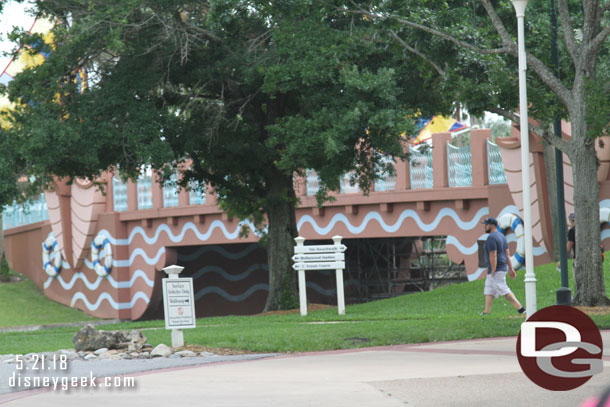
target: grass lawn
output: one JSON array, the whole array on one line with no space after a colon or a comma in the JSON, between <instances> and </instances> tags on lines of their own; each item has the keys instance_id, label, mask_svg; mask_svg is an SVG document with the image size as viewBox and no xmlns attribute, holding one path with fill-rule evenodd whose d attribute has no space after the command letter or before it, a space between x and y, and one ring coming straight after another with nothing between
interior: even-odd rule
<instances>
[{"instance_id":1,"label":"grass lawn","mask_svg":"<svg viewBox=\"0 0 610 407\"><path fill-rule=\"evenodd\" d=\"M429 292L420 293L346 307L346 315L339 317L335 308L312 312L306 317L294 314L255 316L202 318L197 320L197 328L185 330L185 342L210 347L244 349L257 352L289 352L336 349L423 342L517 335L523 320L503 298L494 301L491 315L484 317L479 316L483 306L483 280L444 287ZM39 332L17 333L8 333L0 335L0 353L18 353L53 350L72 347L71 339L76 328L58 328ZM560 276L553 263L536 268L538 310L555 303L555 291L560 283ZM171 344L170 331L165 331L163 321L142 321L103 326L105 330L142 328L152 345L160 343ZM523 279L525 271L519 271L516 280L509 280L509 284L519 300L524 302L525 297ZM610 314L591 316L600 328L610 328ZM610 286L610 261L605 264L606 287Z\"/></svg>"},{"instance_id":2,"label":"grass lawn","mask_svg":"<svg viewBox=\"0 0 610 407\"><path fill-rule=\"evenodd\" d=\"M35 284L29 278L18 282L0 284L0 327L47 324L52 323L64 323L96 320L96 318L88 315L83 312L60 304L47 298Z\"/></svg>"}]
</instances>

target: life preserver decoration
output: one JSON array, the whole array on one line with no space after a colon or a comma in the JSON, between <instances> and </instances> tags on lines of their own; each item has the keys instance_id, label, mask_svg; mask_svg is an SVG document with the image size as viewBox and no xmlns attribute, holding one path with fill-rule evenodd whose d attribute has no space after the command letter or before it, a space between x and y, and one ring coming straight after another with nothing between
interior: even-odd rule
<instances>
[{"instance_id":1,"label":"life preserver decoration","mask_svg":"<svg viewBox=\"0 0 610 407\"><path fill-rule=\"evenodd\" d=\"M62 265L62 260L61 251L58 246L58 243L53 234L49 234L49 235L42 244L42 256L43 268L47 275L51 277L56 277L60 273Z\"/></svg>"},{"instance_id":2,"label":"life preserver decoration","mask_svg":"<svg viewBox=\"0 0 610 407\"><path fill-rule=\"evenodd\" d=\"M92 261L95 272L101 277L106 277L110 274L112 267L112 247L110 242L105 236L101 235L97 235L93 241L91 245ZM101 250L104 250L104 258L103 265L100 260L99 255Z\"/></svg>"},{"instance_id":3,"label":"life preserver decoration","mask_svg":"<svg viewBox=\"0 0 610 407\"><path fill-rule=\"evenodd\" d=\"M519 270L525 264L525 253L524 230L522 219L516 215L508 213L498 217L498 223L501 230L504 231L509 228L514 232L517 240L517 249L511 258L511 262L515 270Z\"/></svg>"}]
</instances>

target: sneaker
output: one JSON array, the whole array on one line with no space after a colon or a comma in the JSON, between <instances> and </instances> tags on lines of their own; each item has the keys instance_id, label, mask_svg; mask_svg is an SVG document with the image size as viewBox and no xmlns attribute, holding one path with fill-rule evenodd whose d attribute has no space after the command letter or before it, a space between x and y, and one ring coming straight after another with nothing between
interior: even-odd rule
<instances>
[{"instance_id":1,"label":"sneaker","mask_svg":"<svg viewBox=\"0 0 610 407\"><path fill-rule=\"evenodd\" d=\"M480 316L485 316L490 314L491 313L482 312L481 311Z\"/></svg>"},{"instance_id":2,"label":"sneaker","mask_svg":"<svg viewBox=\"0 0 610 407\"><path fill-rule=\"evenodd\" d=\"M526 311L525 307L521 307L517 312L520 314L526 313L524 312Z\"/></svg>"}]
</instances>

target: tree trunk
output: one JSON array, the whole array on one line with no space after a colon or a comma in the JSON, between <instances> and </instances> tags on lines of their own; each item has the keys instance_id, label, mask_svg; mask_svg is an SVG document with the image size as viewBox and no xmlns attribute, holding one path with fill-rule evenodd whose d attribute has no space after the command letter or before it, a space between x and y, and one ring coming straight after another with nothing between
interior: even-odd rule
<instances>
[{"instance_id":1,"label":"tree trunk","mask_svg":"<svg viewBox=\"0 0 610 407\"><path fill-rule=\"evenodd\" d=\"M575 281L573 304L577 305L590 306L608 305L610 302L605 293L600 247L599 196L599 185L597 181L597 172L598 162L594 145L595 138L587 137L585 117L584 115L571 115L572 135L573 139L578 142L576 148L572 149L570 159L573 165L576 235L576 256L573 269Z\"/></svg>"},{"instance_id":2,"label":"tree trunk","mask_svg":"<svg viewBox=\"0 0 610 407\"><path fill-rule=\"evenodd\" d=\"M298 302L295 295L296 282L295 273L292 267L292 257L295 243L294 239L297 235L295 211L296 198L294 190L292 177L274 169L274 174L268 181L268 206L267 210L268 220L268 253L269 275L269 291L264 311L292 308L297 306Z\"/></svg>"}]
</instances>

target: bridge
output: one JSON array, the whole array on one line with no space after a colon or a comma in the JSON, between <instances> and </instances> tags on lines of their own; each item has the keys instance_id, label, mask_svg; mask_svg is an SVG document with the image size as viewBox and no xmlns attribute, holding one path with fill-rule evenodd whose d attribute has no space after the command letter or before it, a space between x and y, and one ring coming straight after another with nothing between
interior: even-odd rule
<instances>
[{"instance_id":1,"label":"bridge","mask_svg":"<svg viewBox=\"0 0 610 407\"><path fill-rule=\"evenodd\" d=\"M251 223L228 217L217 205L214 190L205 186L186 191L170 185L161 185L154 172L147 172L135 182L124 183L114 174L105 174L106 194L101 193L91 182L58 180L54 189L32 203L30 212L16 206L3 213L6 252L10 265L33 280L49 298L102 318L136 319L160 315L162 268L172 263L186 266L185 275L194 277L198 316L258 313L263 309L268 290L268 268L265 248L258 243L259 237ZM300 199L296 214L298 233L310 242L328 242L333 235L342 235L347 246L345 285L346 299L360 301L401 294L410 290L430 288L438 278L422 268L426 255L438 252L449 265L463 270L463 280L476 280L484 275L478 256L479 243L486 236L480 222L487 216L506 217L512 221L521 217L520 147L517 135L491 143L489 129L471 130L469 147L453 147L450 133L433 134L431 150L422 152L411 149L411 160L395 162L395 175L384 174L367 197L345 176L335 200L318 207L314 196L318 186L316 174L309 170L305 178L295 178L295 188ZM550 263L553 247L542 151L532 134L532 152L531 156L534 253L535 264ZM333 274L315 271L308 275L308 297L313 302L331 302L335 292ZM573 209L571 167L566 160L566 211ZM600 177L602 196L610 196L606 170ZM509 232L508 237L512 252L517 248L517 237ZM241 227L250 228L249 237L239 237ZM459 280L458 272L449 277Z\"/></svg>"}]
</instances>

